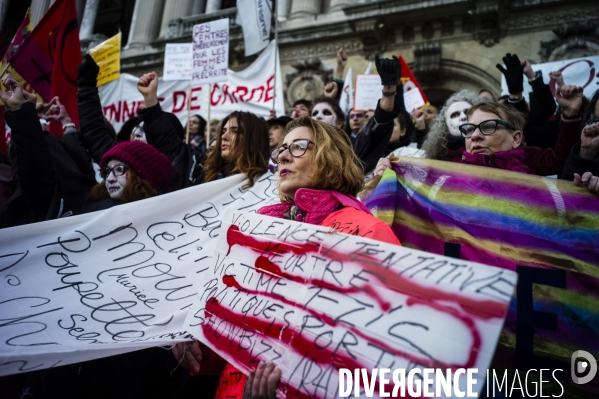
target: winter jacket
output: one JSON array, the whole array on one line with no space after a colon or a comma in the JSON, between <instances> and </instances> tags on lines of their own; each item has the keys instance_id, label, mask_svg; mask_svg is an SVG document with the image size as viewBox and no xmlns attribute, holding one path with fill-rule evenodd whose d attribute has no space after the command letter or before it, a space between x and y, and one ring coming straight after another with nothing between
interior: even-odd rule
<instances>
[{"instance_id":1,"label":"winter jacket","mask_svg":"<svg viewBox=\"0 0 599 399\"><path fill-rule=\"evenodd\" d=\"M580 157L581 143L578 143L573 147L569 156L567 159L560 178L567 180L572 181L574 177L574 173L577 173L582 176L586 172L591 172L595 176L599 176L599 156L591 160Z\"/></svg>"},{"instance_id":2,"label":"winter jacket","mask_svg":"<svg viewBox=\"0 0 599 399\"><path fill-rule=\"evenodd\" d=\"M263 207L258 210L258 214L281 218L288 213L293 205L297 206L300 210L296 219L298 221L327 227L331 227L340 233L365 237L392 244L401 245L399 241L389 226L382 221L375 218L365 206L353 196L329 190L318 190L302 188L295 193L295 203L287 202ZM221 375L219 387L227 387L227 396L217 394L217 398L221 397L234 398L241 398L242 396L247 377L228 363ZM223 384L222 381L238 381L233 388L230 384ZM230 374L242 375L236 379L232 378Z\"/></svg>"},{"instance_id":3,"label":"winter jacket","mask_svg":"<svg viewBox=\"0 0 599 399\"><path fill-rule=\"evenodd\" d=\"M0 227L4 228L54 219L79 213L86 200L87 193L95 183L93 179L83 174L60 142L42 130L35 108L34 104L26 102L17 111L6 111L5 116L6 121L12 130L11 145L9 151L12 165L14 166L21 189L18 193L14 194L5 206L5 210L0 217Z\"/></svg>"},{"instance_id":4,"label":"winter jacket","mask_svg":"<svg viewBox=\"0 0 599 399\"><path fill-rule=\"evenodd\" d=\"M95 80L86 79L82 77L78 77L78 85L77 100L80 123L80 129L79 133L75 133L94 161L99 164L102 157L107 151L117 144L117 141L111 138L105 123L102 107L95 82Z\"/></svg>"},{"instance_id":5,"label":"winter jacket","mask_svg":"<svg viewBox=\"0 0 599 399\"><path fill-rule=\"evenodd\" d=\"M534 174L526 165L524 162L526 153L523 149L514 149L512 150L495 152L489 155L485 154L471 154L465 151L463 152L462 159L462 163L480 166L485 166L505 170L529 174Z\"/></svg>"}]
</instances>

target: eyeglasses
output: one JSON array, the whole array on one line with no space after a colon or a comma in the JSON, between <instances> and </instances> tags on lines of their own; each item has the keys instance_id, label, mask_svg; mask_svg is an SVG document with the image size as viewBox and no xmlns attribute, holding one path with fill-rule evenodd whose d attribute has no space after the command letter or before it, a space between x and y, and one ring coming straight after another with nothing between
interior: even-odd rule
<instances>
[{"instance_id":1,"label":"eyeglasses","mask_svg":"<svg viewBox=\"0 0 599 399\"><path fill-rule=\"evenodd\" d=\"M121 164L120 164L111 168L109 167L105 167L100 169L100 173L102 178L105 179L111 174L109 173L113 173L115 177L124 175L127 171L129 168L128 166Z\"/></svg>"},{"instance_id":2,"label":"eyeglasses","mask_svg":"<svg viewBox=\"0 0 599 399\"><path fill-rule=\"evenodd\" d=\"M310 144L314 144L315 143L308 139L296 139L289 145L285 144L281 146L274 149L271 153L271 158L274 163L277 164L280 162L278 158L285 150L289 150L290 154L294 157L299 157L303 156L306 152Z\"/></svg>"},{"instance_id":3,"label":"eyeglasses","mask_svg":"<svg viewBox=\"0 0 599 399\"><path fill-rule=\"evenodd\" d=\"M479 131L485 136L494 134L496 131L499 124L511 130L517 130L509 124L501 120L493 120L488 120L484 121L477 125L470 123L463 124L459 126L459 130L464 138L470 138L478 127Z\"/></svg>"},{"instance_id":4,"label":"eyeglasses","mask_svg":"<svg viewBox=\"0 0 599 399\"><path fill-rule=\"evenodd\" d=\"M350 113L349 118L350 116L350 119L358 118L362 118L364 115L364 113Z\"/></svg>"}]
</instances>

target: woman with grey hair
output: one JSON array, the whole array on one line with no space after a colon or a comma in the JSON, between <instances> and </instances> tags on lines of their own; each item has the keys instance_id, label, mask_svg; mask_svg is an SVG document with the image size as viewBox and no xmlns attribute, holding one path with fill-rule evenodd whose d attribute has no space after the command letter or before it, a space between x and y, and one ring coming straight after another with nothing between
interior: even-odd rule
<instances>
[{"instance_id":1,"label":"woman with grey hair","mask_svg":"<svg viewBox=\"0 0 599 399\"><path fill-rule=\"evenodd\" d=\"M451 161L455 157L461 157L465 144L465 140L462 136L458 128L460 124L466 123L466 111L472 106L482 101L475 92L468 90L462 90L453 94L448 98L443 107L433 121L429 132L423 144L422 148L426 153L425 157L431 159L447 160Z\"/></svg>"}]
</instances>

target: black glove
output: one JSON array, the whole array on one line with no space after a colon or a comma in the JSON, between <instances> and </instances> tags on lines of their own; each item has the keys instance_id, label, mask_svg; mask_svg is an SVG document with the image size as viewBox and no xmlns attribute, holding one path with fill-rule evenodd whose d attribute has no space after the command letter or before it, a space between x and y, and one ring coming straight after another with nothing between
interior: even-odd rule
<instances>
[{"instance_id":1,"label":"black glove","mask_svg":"<svg viewBox=\"0 0 599 399\"><path fill-rule=\"evenodd\" d=\"M505 77L508 88L510 94L523 93L523 71L524 67L516 54L507 53L505 57L503 57L503 61L505 65L505 69L501 64L497 64L496 66L501 72Z\"/></svg>"},{"instance_id":2,"label":"black glove","mask_svg":"<svg viewBox=\"0 0 599 399\"><path fill-rule=\"evenodd\" d=\"M84 85L97 86L97 77L99 73L100 68L89 54L85 54L85 59L82 63L78 68L78 85Z\"/></svg>"},{"instance_id":3,"label":"black glove","mask_svg":"<svg viewBox=\"0 0 599 399\"><path fill-rule=\"evenodd\" d=\"M395 56L391 59L382 58L381 60L377 54L375 57L375 63L376 67L381 79L381 84L387 86L398 85L401 74L401 67L398 58Z\"/></svg>"}]
</instances>

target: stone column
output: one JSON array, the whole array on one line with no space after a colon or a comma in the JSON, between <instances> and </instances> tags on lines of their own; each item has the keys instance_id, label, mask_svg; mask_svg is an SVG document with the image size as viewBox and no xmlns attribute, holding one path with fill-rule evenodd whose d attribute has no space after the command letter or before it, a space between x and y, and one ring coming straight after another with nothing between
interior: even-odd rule
<instances>
[{"instance_id":1,"label":"stone column","mask_svg":"<svg viewBox=\"0 0 599 399\"><path fill-rule=\"evenodd\" d=\"M354 0L330 0L330 3L328 12L331 12L341 10L343 7L354 4L357 2Z\"/></svg>"},{"instance_id":2,"label":"stone column","mask_svg":"<svg viewBox=\"0 0 599 399\"><path fill-rule=\"evenodd\" d=\"M162 17L162 20L159 37L167 37L169 32L169 21L176 18L179 18L192 15L191 14L193 3L188 0L166 0Z\"/></svg>"},{"instance_id":3,"label":"stone column","mask_svg":"<svg viewBox=\"0 0 599 399\"><path fill-rule=\"evenodd\" d=\"M32 21L34 26L39 22L51 4L51 0L31 0L31 15Z\"/></svg>"},{"instance_id":4,"label":"stone column","mask_svg":"<svg viewBox=\"0 0 599 399\"><path fill-rule=\"evenodd\" d=\"M206 14L215 12L220 10L222 5L222 0L207 0L205 11Z\"/></svg>"},{"instance_id":5,"label":"stone column","mask_svg":"<svg viewBox=\"0 0 599 399\"><path fill-rule=\"evenodd\" d=\"M85 2L85 6L79 32L80 36L80 41L83 42L90 40L93 34L94 26L98 8L100 0L88 0Z\"/></svg>"},{"instance_id":6,"label":"stone column","mask_svg":"<svg viewBox=\"0 0 599 399\"><path fill-rule=\"evenodd\" d=\"M205 12L206 6L206 0L194 0L193 3L191 15L197 15L202 14Z\"/></svg>"},{"instance_id":7,"label":"stone column","mask_svg":"<svg viewBox=\"0 0 599 399\"><path fill-rule=\"evenodd\" d=\"M291 19L296 18L309 17L313 17L321 13L322 7L321 0L292 0L291 9L289 17Z\"/></svg>"},{"instance_id":8,"label":"stone column","mask_svg":"<svg viewBox=\"0 0 599 399\"><path fill-rule=\"evenodd\" d=\"M126 48L143 48L149 46L150 43L158 37L164 4L164 0L137 0L134 9L128 43Z\"/></svg>"},{"instance_id":9,"label":"stone column","mask_svg":"<svg viewBox=\"0 0 599 399\"><path fill-rule=\"evenodd\" d=\"M291 0L276 0L277 2L276 6L277 10L277 17L279 21L283 21L287 19L288 18L291 4Z\"/></svg>"}]
</instances>

